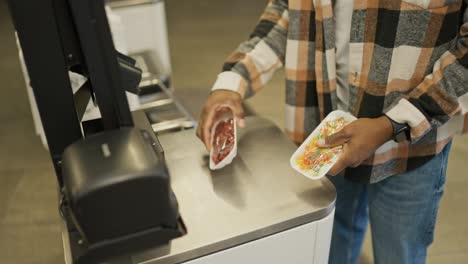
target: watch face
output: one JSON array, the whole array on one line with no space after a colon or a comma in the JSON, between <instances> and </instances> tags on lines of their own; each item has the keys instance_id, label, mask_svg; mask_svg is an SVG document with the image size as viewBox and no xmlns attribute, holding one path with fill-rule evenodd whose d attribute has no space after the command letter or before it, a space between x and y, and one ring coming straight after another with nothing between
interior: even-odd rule
<instances>
[{"instance_id":1,"label":"watch face","mask_svg":"<svg viewBox=\"0 0 468 264\"><path fill-rule=\"evenodd\" d=\"M396 131L395 132L394 137L395 141L399 143L402 142L406 141L410 141L411 138L410 133L410 127L406 125L404 125Z\"/></svg>"}]
</instances>

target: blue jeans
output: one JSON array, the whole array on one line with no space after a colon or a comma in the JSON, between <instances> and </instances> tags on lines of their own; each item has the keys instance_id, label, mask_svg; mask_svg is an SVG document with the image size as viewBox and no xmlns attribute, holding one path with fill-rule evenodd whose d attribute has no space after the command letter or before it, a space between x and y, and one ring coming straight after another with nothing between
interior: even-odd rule
<instances>
[{"instance_id":1,"label":"blue jeans","mask_svg":"<svg viewBox=\"0 0 468 264\"><path fill-rule=\"evenodd\" d=\"M450 147L450 142L441 153L419 168L400 175L393 176L374 184L360 184L351 182L340 176L328 178L334 183L337 190L336 212L332 238L329 264L357 264L369 219L371 226L375 264L414 264L425 263L426 259L427 249L433 241L435 224L440 200L443 194L445 182L447 164Z\"/></svg>"}]
</instances>

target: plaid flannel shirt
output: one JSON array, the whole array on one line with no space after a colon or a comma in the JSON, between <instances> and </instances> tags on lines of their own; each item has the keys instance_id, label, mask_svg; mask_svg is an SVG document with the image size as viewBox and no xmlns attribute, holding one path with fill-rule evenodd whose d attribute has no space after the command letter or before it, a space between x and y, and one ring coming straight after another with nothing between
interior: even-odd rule
<instances>
[{"instance_id":1,"label":"plaid flannel shirt","mask_svg":"<svg viewBox=\"0 0 468 264\"><path fill-rule=\"evenodd\" d=\"M409 124L411 128L411 142L387 142L359 167L346 169L345 176L356 181L373 183L418 167L437 155L455 135L468 131L468 13L462 0L354 0L349 51L349 112L360 118L375 118L386 114L396 121ZM328 113L337 108L334 18L332 0L271 0L252 34L227 60L212 89L226 89L236 91L246 98L255 94L266 84L276 70L284 66L286 74L286 132L296 143L301 143Z\"/></svg>"}]
</instances>

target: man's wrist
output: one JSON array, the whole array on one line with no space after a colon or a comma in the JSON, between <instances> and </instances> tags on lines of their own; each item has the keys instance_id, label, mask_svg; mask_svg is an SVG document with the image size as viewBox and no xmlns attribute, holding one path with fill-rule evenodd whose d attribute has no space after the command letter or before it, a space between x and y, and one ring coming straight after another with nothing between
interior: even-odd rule
<instances>
[{"instance_id":1,"label":"man's wrist","mask_svg":"<svg viewBox=\"0 0 468 264\"><path fill-rule=\"evenodd\" d=\"M410 129L409 125L405 123L401 123L397 122L394 120L389 116L385 114L384 117L386 117L389 122L391 123L393 132L393 137L392 135L393 140L397 142L398 143L405 141L410 141L411 139L410 133Z\"/></svg>"},{"instance_id":2,"label":"man's wrist","mask_svg":"<svg viewBox=\"0 0 468 264\"><path fill-rule=\"evenodd\" d=\"M212 90L209 95L210 96L217 94L215 95L223 95L228 96L233 99L243 101L242 95L238 92L227 89L218 89L216 90Z\"/></svg>"},{"instance_id":3,"label":"man's wrist","mask_svg":"<svg viewBox=\"0 0 468 264\"><path fill-rule=\"evenodd\" d=\"M245 89L242 89L242 87L245 87L245 79L239 74L235 72L230 71L226 71L219 74L212 88L212 92L221 90L222 91L230 91L235 92L241 95L241 97L244 97L245 93Z\"/></svg>"},{"instance_id":4,"label":"man's wrist","mask_svg":"<svg viewBox=\"0 0 468 264\"><path fill-rule=\"evenodd\" d=\"M384 115L376 119L379 121L379 126L382 130L382 134L384 141L384 143L393 139L394 137L394 132L392 123L390 119L385 115Z\"/></svg>"}]
</instances>

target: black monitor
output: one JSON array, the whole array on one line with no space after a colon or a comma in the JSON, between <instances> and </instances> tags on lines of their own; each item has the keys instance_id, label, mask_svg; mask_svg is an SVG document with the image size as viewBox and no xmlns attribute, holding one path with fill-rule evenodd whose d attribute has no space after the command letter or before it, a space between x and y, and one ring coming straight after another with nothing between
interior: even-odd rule
<instances>
[{"instance_id":1,"label":"black monitor","mask_svg":"<svg viewBox=\"0 0 468 264\"><path fill-rule=\"evenodd\" d=\"M43 125L48 145L54 164L60 185L63 184L60 167L61 157L66 147L84 136L80 122L90 97L94 99L99 108L102 118L100 122L103 129L108 130L134 125L132 119L125 93L125 88L135 91L141 76L133 60L118 53L115 49L105 11L104 0L8 0L10 10L22 50ZM84 76L89 80L73 95L68 72L75 72Z\"/></svg>"}]
</instances>

